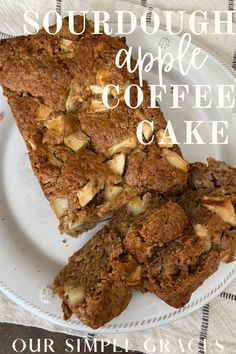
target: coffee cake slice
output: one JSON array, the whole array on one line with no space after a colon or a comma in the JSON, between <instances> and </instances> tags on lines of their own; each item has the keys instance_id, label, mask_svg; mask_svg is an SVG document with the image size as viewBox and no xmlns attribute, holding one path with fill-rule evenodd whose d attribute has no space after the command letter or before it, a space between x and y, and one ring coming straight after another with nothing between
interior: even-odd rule
<instances>
[{"instance_id":1,"label":"coffee cake slice","mask_svg":"<svg viewBox=\"0 0 236 354\"><path fill-rule=\"evenodd\" d=\"M144 97L142 105L136 109L129 108L124 101L124 91L128 85L139 84L138 73L130 73L124 68L118 69L115 64L115 58L119 49L127 47L123 38L92 34L93 26L91 22L86 21L86 31L81 35L72 35L68 29L68 18L64 18L61 32L52 36L41 29L36 35L19 37L0 41L0 81L19 129L26 143L32 167L45 195L60 222L60 232L75 236L92 227L100 220L105 219L121 206L139 195L141 199L146 192L156 195L181 189L187 180L188 163L184 161L177 146L173 146L168 138L162 140L166 123L159 107L155 109L149 108L150 97L147 82L142 86ZM145 119L154 122L155 127L153 144L147 146L139 143L136 134L138 123ZM111 89L109 93L109 101L113 106L119 97L120 103L115 109L108 109L102 102L102 91L106 84L120 85L119 95ZM75 16L75 32L81 32L83 24L82 17ZM152 133L148 124L143 124L143 136L148 142ZM137 99L135 91L131 89L131 101L134 106Z\"/></svg>"},{"instance_id":2,"label":"coffee cake slice","mask_svg":"<svg viewBox=\"0 0 236 354\"><path fill-rule=\"evenodd\" d=\"M139 286L141 279L142 265L125 246L124 242L124 238L129 229L129 224L138 218L124 208L80 250L70 257L68 264L59 273L56 277L53 285L56 292L62 300L62 307L65 321L73 314L81 321L93 329L98 328L120 314L127 306L131 298L131 287ZM173 237L176 237L176 230L182 231L186 224L186 218L181 208L175 203L171 203L166 207L168 216L170 210L180 217L173 219L170 227L175 233ZM155 210L156 219L158 227L164 227L168 217L163 220L163 209ZM149 210L143 221L139 221L144 223L153 217L153 213Z\"/></svg>"},{"instance_id":3,"label":"coffee cake slice","mask_svg":"<svg viewBox=\"0 0 236 354\"><path fill-rule=\"evenodd\" d=\"M71 317L72 313L85 324L94 329L100 327L121 313L127 306L131 298L130 286L138 283L140 268L134 258L126 253L123 247L120 230L113 225L113 227L106 226L100 231L80 250L71 257L68 264L56 277L54 283L54 287L59 296L62 300L62 307L65 321Z\"/></svg>"},{"instance_id":4,"label":"coffee cake slice","mask_svg":"<svg viewBox=\"0 0 236 354\"><path fill-rule=\"evenodd\" d=\"M207 277L217 270L220 262L228 263L235 259L236 234L236 219L235 215L236 205L236 200L235 196L236 188L236 169L223 162L210 158L207 165L202 163L195 163L191 165L188 183L188 188L175 200L185 213L188 220L188 225L180 237L170 241L166 236L162 247L158 247L157 238L153 243L153 235L150 233L147 239L151 246L156 256L144 258L142 280L140 288L143 292L147 291L152 292L162 299L170 305L178 308L186 304L189 300L193 291L197 289ZM138 260L139 252L136 256L133 249L133 254ZM142 228L138 234L142 233Z\"/></svg>"},{"instance_id":5,"label":"coffee cake slice","mask_svg":"<svg viewBox=\"0 0 236 354\"><path fill-rule=\"evenodd\" d=\"M207 278L216 271L220 263L233 261L235 256L236 234L236 221L235 214L236 204L234 183L236 174L236 170L221 162L210 159L208 165L196 163L191 166L188 186L178 197L160 198L158 202L146 195L141 205L138 198L129 203L128 207L116 212L112 220L85 246L71 257L68 264L56 277L54 283L54 288L62 300L62 304L65 320L73 313L84 323L93 328L97 328L103 325L119 314L127 306L131 296L130 288L134 288L144 293L151 292L170 305L178 308L184 306L189 300L192 294L203 282ZM209 185L214 174L214 184Z\"/></svg>"}]
</instances>

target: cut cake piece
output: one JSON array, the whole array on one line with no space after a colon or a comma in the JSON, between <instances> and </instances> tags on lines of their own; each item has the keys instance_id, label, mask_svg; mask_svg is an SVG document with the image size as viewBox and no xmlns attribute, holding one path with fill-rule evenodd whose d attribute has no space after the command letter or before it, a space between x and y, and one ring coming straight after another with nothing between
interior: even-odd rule
<instances>
[{"instance_id":1,"label":"cut cake piece","mask_svg":"<svg viewBox=\"0 0 236 354\"><path fill-rule=\"evenodd\" d=\"M102 230L97 233L85 246L71 257L68 264L56 277L54 283L54 288L62 300L62 306L64 314L64 319L68 319L73 313L85 324L92 328L98 328L120 314L127 306L131 298L130 286L138 283L140 270L136 261L124 251L120 231L114 227L105 226Z\"/></svg>"},{"instance_id":2,"label":"cut cake piece","mask_svg":"<svg viewBox=\"0 0 236 354\"><path fill-rule=\"evenodd\" d=\"M133 220L133 215L124 208L119 213L80 250L70 257L68 264L59 273L56 277L53 285L56 292L62 300L62 307L64 314L64 319L68 319L73 314L85 324L94 329L98 328L111 320L122 312L127 306L131 298L131 288L140 284L141 278L142 265L127 251L123 242L125 234L129 231L129 225ZM185 218L182 222L178 220L174 221L172 226L180 230L186 225L186 221L184 213L176 203L171 203L171 208ZM160 212L159 222L164 226L165 221L162 217L162 209L155 211L158 216ZM152 215L145 215L143 222L145 223Z\"/></svg>"},{"instance_id":3,"label":"cut cake piece","mask_svg":"<svg viewBox=\"0 0 236 354\"><path fill-rule=\"evenodd\" d=\"M188 187L178 196L160 199L155 201L146 194L142 201L138 198L130 203L128 207L116 212L112 220L86 245L71 257L67 266L59 273L54 282L54 288L62 300L62 305L66 319L73 313L84 323L93 328L103 325L119 314L127 306L131 296L130 289L134 287L142 292L149 292L153 293L170 305L178 308L184 306L189 300L192 294L203 282L207 278L216 271L221 262L230 262L234 260L236 239L236 224L235 211L236 205L235 192L236 170L220 161L209 159L209 164L196 163L191 166ZM71 297L78 292L83 294L76 303L71 303ZM69 282L72 295L67 290ZM112 285L107 285L111 281Z\"/></svg>"}]
</instances>

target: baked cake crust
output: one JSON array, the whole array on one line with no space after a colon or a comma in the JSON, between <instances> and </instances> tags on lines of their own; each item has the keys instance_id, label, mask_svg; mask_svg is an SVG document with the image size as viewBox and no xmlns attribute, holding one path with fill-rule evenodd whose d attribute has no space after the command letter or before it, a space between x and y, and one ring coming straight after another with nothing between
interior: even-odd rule
<instances>
[{"instance_id":1,"label":"baked cake crust","mask_svg":"<svg viewBox=\"0 0 236 354\"><path fill-rule=\"evenodd\" d=\"M149 90L146 81L142 87L144 98L142 105L137 109L130 109L124 101L124 89L131 84L138 84L138 74L128 72L125 68L119 69L115 66L115 57L119 49L127 47L123 38L92 34L92 25L87 21L85 33L78 36L71 34L68 29L68 18L64 18L61 32L53 36L41 30L35 35L4 40L0 41L0 81L19 129L26 143L32 167L46 197L50 203L60 222L60 231L73 236L93 227L98 221L105 219L121 206L128 203L131 199L149 192L154 195L181 188L186 183L188 167L188 163L182 159L180 150L169 142L158 146L166 124L160 108L154 109L149 108ZM155 138L153 144L146 146L139 143L136 136L137 124L144 119L153 121L155 126ZM119 97L111 90L109 97L111 105L118 97L121 101L117 108L109 109L102 102L102 90L106 84L115 84L120 86ZM82 29L82 17L75 16L75 31ZM144 139L150 137L150 126L144 125L143 131ZM131 102L136 103L136 93L131 90Z\"/></svg>"}]
</instances>

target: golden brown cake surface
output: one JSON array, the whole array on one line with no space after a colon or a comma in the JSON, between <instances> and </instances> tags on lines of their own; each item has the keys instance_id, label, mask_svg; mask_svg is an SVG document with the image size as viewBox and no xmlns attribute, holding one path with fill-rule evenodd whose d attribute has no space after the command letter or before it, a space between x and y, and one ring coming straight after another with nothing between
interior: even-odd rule
<instances>
[{"instance_id":1,"label":"golden brown cake surface","mask_svg":"<svg viewBox=\"0 0 236 354\"><path fill-rule=\"evenodd\" d=\"M92 227L100 220L105 219L115 210L135 197L142 196L146 193L158 194L181 188L186 182L188 165L182 158L178 148L169 144L159 145L166 123L159 108L153 109L149 108L149 90L146 81L143 88L144 101L138 109L129 108L124 101L124 90L129 85L139 83L138 74L128 72L126 68L118 69L115 64L115 57L120 48L127 48L124 38L92 34L93 27L91 22L86 22L86 31L81 35L72 35L68 29L68 19L64 18L62 30L57 34L52 36L42 30L36 35L5 40L0 41L0 81L19 129L26 143L33 170L44 192L60 222L60 231L74 236ZM147 146L138 142L136 132L137 124L144 119L154 122L155 127L153 144ZM113 105L120 99L119 107L112 109L107 108L102 102L102 91L106 84L120 85L119 95L111 89L108 102ZM82 17L75 16L75 32L82 30ZM144 139L150 139L150 127L144 125L143 131ZM137 99L135 92L131 88L131 101L134 106Z\"/></svg>"}]
</instances>

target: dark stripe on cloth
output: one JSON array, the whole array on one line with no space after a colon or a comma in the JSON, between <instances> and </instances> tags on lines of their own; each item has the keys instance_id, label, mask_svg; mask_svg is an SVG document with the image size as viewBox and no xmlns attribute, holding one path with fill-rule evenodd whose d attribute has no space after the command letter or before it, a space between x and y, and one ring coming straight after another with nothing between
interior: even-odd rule
<instances>
[{"instance_id":1,"label":"dark stripe on cloth","mask_svg":"<svg viewBox=\"0 0 236 354\"><path fill-rule=\"evenodd\" d=\"M228 6L229 11L235 11L234 10L234 0L227 0L229 1ZM234 12L233 12L232 17L233 15L233 22L234 20Z\"/></svg>"},{"instance_id":2,"label":"dark stripe on cloth","mask_svg":"<svg viewBox=\"0 0 236 354\"><path fill-rule=\"evenodd\" d=\"M141 5L145 7L146 7L146 0L141 0Z\"/></svg>"},{"instance_id":3,"label":"dark stripe on cloth","mask_svg":"<svg viewBox=\"0 0 236 354\"><path fill-rule=\"evenodd\" d=\"M230 11L234 11L234 0L228 0L228 10Z\"/></svg>"},{"instance_id":4,"label":"dark stripe on cloth","mask_svg":"<svg viewBox=\"0 0 236 354\"><path fill-rule=\"evenodd\" d=\"M202 313L202 319L200 335L199 340L198 346L198 350L197 354L204 354L206 353L205 348L205 344L207 339L207 335L209 320L209 312L210 306L209 304L205 304L207 305L203 306Z\"/></svg>"},{"instance_id":5,"label":"dark stripe on cloth","mask_svg":"<svg viewBox=\"0 0 236 354\"><path fill-rule=\"evenodd\" d=\"M62 0L57 0L56 3L56 11L60 14L61 14L62 2Z\"/></svg>"},{"instance_id":6,"label":"dark stripe on cloth","mask_svg":"<svg viewBox=\"0 0 236 354\"><path fill-rule=\"evenodd\" d=\"M87 338L89 341L93 341L94 337L94 333L89 333L87 334Z\"/></svg>"},{"instance_id":7,"label":"dark stripe on cloth","mask_svg":"<svg viewBox=\"0 0 236 354\"><path fill-rule=\"evenodd\" d=\"M148 10L146 17L146 23L150 24L151 23L153 8L151 7L149 7Z\"/></svg>"},{"instance_id":8,"label":"dark stripe on cloth","mask_svg":"<svg viewBox=\"0 0 236 354\"><path fill-rule=\"evenodd\" d=\"M0 39L14 38L14 36L12 35L1 32L0 33Z\"/></svg>"},{"instance_id":9,"label":"dark stripe on cloth","mask_svg":"<svg viewBox=\"0 0 236 354\"><path fill-rule=\"evenodd\" d=\"M235 49L233 60L232 66L235 71L236 69L236 51Z\"/></svg>"},{"instance_id":10,"label":"dark stripe on cloth","mask_svg":"<svg viewBox=\"0 0 236 354\"><path fill-rule=\"evenodd\" d=\"M218 296L224 299L235 301L236 301L236 294L234 294L226 292L223 292Z\"/></svg>"}]
</instances>

